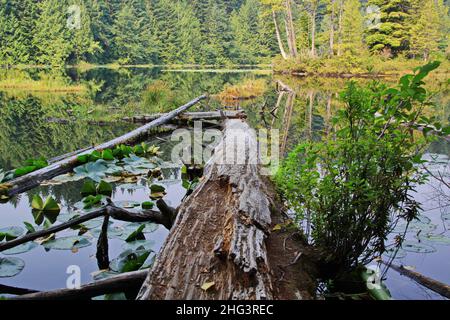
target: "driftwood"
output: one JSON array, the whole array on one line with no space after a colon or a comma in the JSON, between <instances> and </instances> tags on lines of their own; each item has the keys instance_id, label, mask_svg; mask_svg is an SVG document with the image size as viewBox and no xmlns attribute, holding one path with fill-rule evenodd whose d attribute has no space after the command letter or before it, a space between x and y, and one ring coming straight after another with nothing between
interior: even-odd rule
<instances>
[{"instance_id":1,"label":"driftwood","mask_svg":"<svg viewBox=\"0 0 450 320\"><path fill-rule=\"evenodd\" d=\"M42 230L27 234L22 237L6 242L0 243L0 252L10 249L22 244L39 239L81 224L87 221L106 215L115 219L128 222L152 222L161 224L170 229L173 219L173 210L166 211L142 210L138 212L131 212L121 208L119 208L110 203L104 207L81 216L55 226ZM163 206L163 199L157 202L161 208L169 208L165 203Z\"/></svg>"},{"instance_id":2,"label":"driftwood","mask_svg":"<svg viewBox=\"0 0 450 320\"><path fill-rule=\"evenodd\" d=\"M425 276L417 272L407 269L403 266L399 266L394 264L389 264L383 261L381 262L388 266L402 275L407 277L418 283L423 286L449 299L450 299L450 286L438 281Z\"/></svg>"},{"instance_id":3,"label":"driftwood","mask_svg":"<svg viewBox=\"0 0 450 320\"><path fill-rule=\"evenodd\" d=\"M100 151L106 149L113 148L118 145L132 143L141 139L148 134L149 131L155 128L170 122L171 120L206 98L206 96L204 95L195 99L183 106L149 123L122 136L97 146L84 151L78 154L63 159L44 168L30 173L22 177L17 178L7 183L8 188L5 194L10 197L31 189L40 185L43 181L51 179L56 176L70 172L78 163L77 156L82 155L89 154L96 150Z\"/></svg>"},{"instance_id":4,"label":"driftwood","mask_svg":"<svg viewBox=\"0 0 450 320\"><path fill-rule=\"evenodd\" d=\"M226 111L196 112L188 112L184 113L177 117L172 120L175 121L190 121L213 120L221 120L225 117L231 119L238 118L242 118L246 117L245 113L241 109L236 111ZM154 114L152 115L144 115L129 117L122 118L123 121L137 123L147 123L156 119L159 117L166 115L164 114Z\"/></svg>"},{"instance_id":5,"label":"driftwood","mask_svg":"<svg viewBox=\"0 0 450 320\"><path fill-rule=\"evenodd\" d=\"M271 200L275 198L268 178L260 174L260 166L255 162L257 156L251 152L256 150L257 145L255 133L244 121L234 119L225 121L225 137L216 149L215 154L205 167L205 175L200 184L180 207L176 221L162 249L139 294L137 299L246 299L308 299L314 297L315 287L315 275L304 267L308 260L308 254L303 255L301 259L294 260L305 247L297 241L290 244L287 250L283 248L284 233L272 232L274 224L283 222L283 217L278 210L279 206ZM245 162L223 163L224 155L241 157ZM235 138L242 139L244 150L232 145ZM284 280L280 280L280 270L283 274Z\"/></svg>"},{"instance_id":6,"label":"driftwood","mask_svg":"<svg viewBox=\"0 0 450 320\"><path fill-rule=\"evenodd\" d=\"M0 294L4 294L21 295L34 293L39 292L36 290L28 289L24 288L14 287L0 284Z\"/></svg>"},{"instance_id":7,"label":"driftwood","mask_svg":"<svg viewBox=\"0 0 450 320\"><path fill-rule=\"evenodd\" d=\"M126 273L92 283L81 286L79 289L62 289L44 292L38 292L26 294L20 296L9 298L11 300L73 300L88 299L105 294L118 293L130 290L138 290L148 273L147 270Z\"/></svg>"}]
</instances>

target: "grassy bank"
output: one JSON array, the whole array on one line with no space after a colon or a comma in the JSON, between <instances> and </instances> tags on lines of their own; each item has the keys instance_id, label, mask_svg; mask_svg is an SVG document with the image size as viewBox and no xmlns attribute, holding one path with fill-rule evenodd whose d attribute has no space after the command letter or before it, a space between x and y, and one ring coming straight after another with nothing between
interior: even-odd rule
<instances>
[{"instance_id":1,"label":"grassy bank","mask_svg":"<svg viewBox=\"0 0 450 320\"><path fill-rule=\"evenodd\" d=\"M362 56L358 57L349 55L344 55L339 57L322 57L318 58L306 57L299 57L295 59L291 59L285 60L280 57L275 58L273 64L274 72L305 76L309 76L314 75L318 76L339 77L357 77L392 76L403 75L424 64L422 60L408 59L403 58L387 59L377 56ZM450 68L450 62L445 59L439 59L443 62L438 72L442 72L447 73Z\"/></svg>"}]
</instances>

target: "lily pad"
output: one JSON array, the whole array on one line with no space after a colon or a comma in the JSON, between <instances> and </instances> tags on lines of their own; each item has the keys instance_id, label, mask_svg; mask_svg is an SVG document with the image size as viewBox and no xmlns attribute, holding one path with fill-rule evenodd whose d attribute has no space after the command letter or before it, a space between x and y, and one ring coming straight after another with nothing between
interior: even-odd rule
<instances>
[{"instance_id":1,"label":"lily pad","mask_svg":"<svg viewBox=\"0 0 450 320\"><path fill-rule=\"evenodd\" d=\"M159 225L154 223L148 222L144 223L140 223L132 222L134 223L129 223L123 226L124 230L135 230L141 226L142 225L146 226L145 227L142 232L145 233L151 233L157 230L159 226Z\"/></svg>"},{"instance_id":2,"label":"lily pad","mask_svg":"<svg viewBox=\"0 0 450 320\"><path fill-rule=\"evenodd\" d=\"M16 226L11 227L5 228L0 229L0 241L4 240L4 239L8 241L15 239L24 234L24 229L20 227Z\"/></svg>"},{"instance_id":3,"label":"lily pad","mask_svg":"<svg viewBox=\"0 0 450 320\"><path fill-rule=\"evenodd\" d=\"M4 251L2 253L6 255L15 255L25 253L30 251L39 246L38 245L38 244L34 242L28 242L26 243Z\"/></svg>"},{"instance_id":4,"label":"lily pad","mask_svg":"<svg viewBox=\"0 0 450 320\"><path fill-rule=\"evenodd\" d=\"M404 241L402 245L402 249L409 252L420 253L432 253L436 251L437 250L433 247L432 246L421 243L410 241Z\"/></svg>"},{"instance_id":5,"label":"lily pad","mask_svg":"<svg viewBox=\"0 0 450 320\"><path fill-rule=\"evenodd\" d=\"M118 207L123 208L128 210L129 209L133 209L141 206L141 203L136 201L116 201L118 202L114 202L114 205Z\"/></svg>"},{"instance_id":6,"label":"lily pad","mask_svg":"<svg viewBox=\"0 0 450 320\"><path fill-rule=\"evenodd\" d=\"M21 259L15 257L11 257L5 258L0 257L0 278L11 277L13 277L17 275L23 270L25 266L25 262Z\"/></svg>"},{"instance_id":7,"label":"lily pad","mask_svg":"<svg viewBox=\"0 0 450 320\"><path fill-rule=\"evenodd\" d=\"M129 250L135 251L140 250L153 251L152 248L155 244L155 242L151 240L138 240L131 242L127 242L122 245L122 248L124 251Z\"/></svg>"},{"instance_id":8,"label":"lily pad","mask_svg":"<svg viewBox=\"0 0 450 320\"><path fill-rule=\"evenodd\" d=\"M418 238L419 240L430 244L449 245L450 245L450 237L448 237L444 235L434 235L430 234L422 235L422 234L418 236Z\"/></svg>"},{"instance_id":9,"label":"lily pad","mask_svg":"<svg viewBox=\"0 0 450 320\"><path fill-rule=\"evenodd\" d=\"M108 170L108 166L105 163L105 161L100 159L95 162L90 162L84 165L79 166L75 168L74 167L75 176L89 178L97 182L100 182L106 175L106 171Z\"/></svg>"},{"instance_id":10,"label":"lily pad","mask_svg":"<svg viewBox=\"0 0 450 320\"><path fill-rule=\"evenodd\" d=\"M43 244L43 245L46 249L63 250L68 250L79 249L85 247L91 246L91 242L85 237L77 236L73 236L71 237L64 237L51 240Z\"/></svg>"},{"instance_id":11,"label":"lily pad","mask_svg":"<svg viewBox=\"0 0 450 320\"><path fill-rule=\"evenodd\" d=\"M391 249L387 249L383 255L384 255L387 257L393 259L391 258L398 259L402 259L406 257L407 253L406 251L400 248L399 247L398 252L396 248L389 248ZM394 256L395 254L395 258Z\"/></svg>"},{"instance_id":12,"label":"lily pad","mask_svg":"<svg viewBox=\"0 0 450 320\"><path fill-rule=\"evenodd\" d=\"M145 189L145 186L137 184L133 184L129 183L131 184L123 184L119 186L120 189L129 190L134 190Z\"/></svg>"},{"instance_id":13,"label":"lily pad","mask_svg":"<svg viewBox=\"0 0 450 320\"><path fill-rule=\"evenodd\" d=\"M109 239L113 239L117 238L121 239L122 234L124 233L124 229L123 228L118 226L113 226L111 224L108 228L107 235ZM95 238L98 238L101 232L101 230L99 229L92 229L88 232Z\"/></svg>"},{"instance_id":14,"label":"lily pad","mask_svg":"<svg viewBox=\"0 0 450 320\"><path fill-rule=\"evenodd\" d=\"M132 251L134 250L126 250L120 254L117 258L111 261L110 265L110 269L117 272L126 272L137 271L142 267L149 256L151 252L150 251L142 250Z\"/></svg>"}]
</instances>

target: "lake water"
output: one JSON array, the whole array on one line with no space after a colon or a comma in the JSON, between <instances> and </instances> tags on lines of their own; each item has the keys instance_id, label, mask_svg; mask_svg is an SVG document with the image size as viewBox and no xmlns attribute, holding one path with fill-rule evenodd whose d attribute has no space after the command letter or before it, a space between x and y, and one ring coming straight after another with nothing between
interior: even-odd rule
<instances>
[{"instance_id":1,"label":"lake water","mask_svg":"<svg viewBox=\"0 0 450 320\"><path fill-rule=\"evenodd\" d=\"M20 166L26 159L41 157L50 158L111 139L133 129L137 125L115 120L134 114L147 114L164 111L164 104L181 105L206 92L213 94L219 93L225 86L238 83L248 78L261 78L267 80L268 90L264 96L249 101L223 103L211 98L192 110L209 110L219 108L245 108L253 128L272 127L280 129L281 150L284 155L298 142L305 139L319 139L321 133L330 129L330 120L335 111L341 107L337 95L345 85L346 79L303 79L274 75L262 70L213 70L209 72L194 70L166 70L154 68L114 69L99 68L85 71L67 70L62 74L47 70L1 71L3 78L11 77L7 72L14 72L14 77L36 80L54 78L62 89L55 93L49 93L41 89L14 88L0 89L0 168L7 170ZM434 178L429 183L418 188L415 196L423 203L422 221L413 226L407 234L408 250L401 250L393 263L410 266L420 273L446 283L450 283L450 192ZM40 245L27 252L9 255L0 254L0 258L17 257L25 262L25 268L17 276L0 278L0 284L42 290L66 287L67 268L72 265L80 266L83 283L91 282L98 269L96 257L96 237L101 221L97 222L84 236L92 245L73 250L47 250ZM84 181L70 181L61 185L43 186L20 195L0 205L0 229L19 225L24 230L24 222L34 222L30 207L33 194L52 195L63 208L62 214L71 214L81 199L79 191ZM439 299L441 297L391 270L386 274L386 283L395 299ZM143 178L133 185L124 181L114 182L113 201L142 203L149 200L149 182ZM180 203L186 191L182 186L181 165L164 169L164 185L167 191L166 202L175 207ZM445 178L450 177L449 163L450 147L448 142L442 141L432 145L426 157L433 163L431 167L434 173L440 172ZM123 236L136 226L113 221L108 255L112 261L128 247ZM169 232L162 226L150 225L145 228L146 246L157 253ZM450 107L446 91L436 95L437 107L428 111L445 121L449 119ZM274 80L281 80L295 90L295 95L276 93ZM173 89L174 95L150 95L148 88L155 85ZM161 158L169 160L170 143L151 137L148 143L160 145L165 152ZM77 236L79 230L67 230L57 237ZM439 91L438 79L430 87ZM370 80L356 80L364 83ZM146 260L151 261L153 254Z\"/></svg>"}]
</instances>

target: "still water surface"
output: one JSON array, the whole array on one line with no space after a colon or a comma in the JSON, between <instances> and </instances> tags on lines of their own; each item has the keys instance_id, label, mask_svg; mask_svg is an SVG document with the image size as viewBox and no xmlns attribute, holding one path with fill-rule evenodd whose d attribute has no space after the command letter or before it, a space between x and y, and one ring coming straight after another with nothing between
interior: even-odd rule
<instances>
[{"instance_id":1,"label":"still water surface","mask_svg":"<svg viewBox=\"0 0 450 320\"><path fill-rule=\"evenodd\" d=\"M268 90L264 96L250 101L226 103L211 99L196 108L202 110L243 107L249 116L249 121L255 128L274 127L281 130L281 152L286 155L299 141L306 139L319 139L321 133L330 129L330 120L334 112L341 107L336 94L346 85L344 80L303 79L273 76L264 72L250 70L198 72L138 68L113 70L101 68L85 71L69 70L55 78L65 86L83 86L82 92L70 92L48 93L44 91L10 90L0 90L0 168L7 170L20 166L25 159L41 157L50 158L111 139L132 130L137 125L115 120L134 114L147 114L163 111L165 104L180 105L203 93L219 93L226 85L238 83L247 78L261 78L267 80ZM393 263L411 266L423 274L446 283L450 283L450 192L432 178L428 184L418 187L415 197L423 203L422 221L407 234L407 240L414 245L407 251L403 249ZM66 268L72 264L81 267L82 283L92 282L93 273L98 271L96 256L96 239L93 235L90 239L92 245L75 250L46 250L41 245L25 253L13 255L25 261L25 269L15 277L0 278L0 284L43 290L66 287ZM43 196L51 194L63 206L63 213L72 210L75 204L81 200L79 191L84 181L76 181L54 186L43 186L13 198L10 202L0 205L0 227L23 226L23 222L33 222L30 206L33 194L39 193ZM386 283L395 299L441 299L437 295L393 271L388 271ZM113 201L135 201L140 203L149 200L148 180L142 179L138 188L122 182L114 183ZM186 191L182 186L180 166L165 170L166 202L175 207L180 203ZM432 170L450 179L449 159L450 147L449 142L441 141L433 145L426 156L433 163ZM164 227L153 226L145 236L154 252L158 252L168 233ZM437 107L429 112L448 122L450 107L446 91L437 95ZM113 236L109 243L109 255L111 260L119 256L126 247L124 240ZM276 79L280 79L294 89L295 94L277 93L274 84ZM168 88L175 92L172 96L162 93L156 96L150 94L148 88L154 86ZM159 144L166 152L162 157L169 161L170 144L159 139L152 139L149 143ZM47 71L37 70L22 71L20 76L38 79ZM77 230L61 232L58 236L77 235ZM122 228L124 223L114 222L113 227ZM424 237L427 232L435 237ZM0 253L0 258L8 256Z\"/></svg>"}]
</instances>

